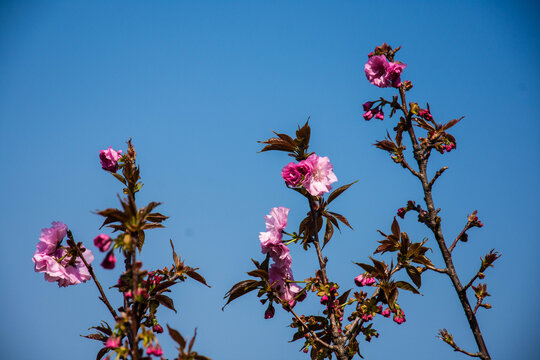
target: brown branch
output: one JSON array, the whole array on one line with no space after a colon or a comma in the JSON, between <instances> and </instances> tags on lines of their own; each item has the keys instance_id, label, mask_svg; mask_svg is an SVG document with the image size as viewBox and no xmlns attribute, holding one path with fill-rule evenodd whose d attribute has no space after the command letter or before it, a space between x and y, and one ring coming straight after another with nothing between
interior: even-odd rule
<instances>
[{"instance_id":1,"label":"brown branch","mask_svg":"<svg viewBox=\"0 0 540 360\"><path fill-rule=\"evenodd\" d=\"M435 182L448 168L449 167L444 167L440 169L436 172L436 173L432 179L429 183L428 185L429 189L431 189Z\"/></svg>"},{"instance_id":2,"label":"brown branch","mask_svg":"<svg viewBox=\"0 0 540 360\"><path fill-rule=\"evenodd\" d=\"M473 311L474 314L476 315L478 309L482 303L483 299L483 297L482 299L481 297L477 299L477 302Z\"/></svg>"},{"instance_id":3,"label":"brown branch","mask_svg":"<svg viewBox=\"0 0 540 360\"><path fill-rule=\"evenodd\" d=\"M470 221L467 221L466 225L453 242L451 246L450 245L449 250L451 253L456 246L459 241L466 232L470 227Z\"/></svg>"},{"instance_id":4,"label":"brown branch","mask_svg":"<svg viewBox=\"0 0 540 360\"><path fill-rule=\"evenodd\" d=\"M407 163L405 159L403 159L402 162L405 167L415 176L420 179L421 179L421 175L415 170Z\"/></svg>"},{"instance_id":5,"label":"brown branch","mask_svg":"<svg viewBox=\"0 0 540 360\"><path fill-rule=\"evenodd\" d=\"M431 270L436 272L448 274L448 270L446 268L442 269L427 265L423 267L423 270Z\"/></svg>"},{"instance_id":6,"label":"brown branch","mask_svg":"<svg viewBox=\"0 0 540 360\"><path fill-rule=\"evenodd\" d=\"M131 331L132 337L131 350L132 360L136 360L139 358L138 345L137 335L138 331L138 325L136 307L137 303L133 300L133 305L131 311ZM137 275L135 270L136 264L136 252L138 237L131 235L131 249L130 254L127 255L131 257L130 269L132 281L132 299L135 299L138 286Z\"/></svg>"},{"instance_id":7,"label":"brown branch","mask_svg":"<svg viewBox=\"0 0 540 360\"><path fill-rule=\"evenodd\" d=\"M93 270L92 265L88 264L81 251L79 247L75 242L72 232L68 229L67 234L68 238L67 242L70 247L76 250L78 256L83 262L95 283L101 296L99 298L106 306L115 320L118 316L116 312L109 302L107 297L104 292L102 287Z\"/></svg>"},{"instance_id":8,"label":"brown branch","mask_svg":"<svg viewBox=\"0 0 540 360\"><path fill-rule=\"evenodd\" d=\"M437 211L432 197L431 188L428 181L427 172L427 159L424 155L422 149L419 145L411 122L412 113L408 112L404 87L402 85L399 90L402 105L401 106L403 112L406 118L405 120L410 139L413 145L414 156L417 161L426 204L429 216L425 223L432 230L446 265L447 273L451 280L464 311L472 331L479 350L478 356L484 360L490 360L491 358L485 343L474 312L464 291L459 278L454 267L451 253L447 247L441 228L441 223L440 219L437 215Z\"/></svg>"}]
</instances>

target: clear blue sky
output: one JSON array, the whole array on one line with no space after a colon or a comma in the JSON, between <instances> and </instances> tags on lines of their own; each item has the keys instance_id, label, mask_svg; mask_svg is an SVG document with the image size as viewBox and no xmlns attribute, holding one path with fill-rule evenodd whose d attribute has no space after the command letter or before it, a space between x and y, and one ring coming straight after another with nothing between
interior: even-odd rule
<instances>
[{"instance_id":1,"label":"clear blue sky","mask_svg":"<svg viewBox=\"0 0 540 360\"><path fill-rule=\"evenodd\" d=\"M138 151L144 185L139 200L165 202L161 210L171 217L166 229L149 232L143 258L146 268L170 266L169 237L188 264L200 267L212 289L190 282L177 286L172 295L179 313L161 310L160 318L188 336L198 326L197 350L215 359L307 359L296 343L290 344L289 315L279 309L273 320L263 320L264 309L253 294L235 301L222 312L223 294L251 269L250 257L261 259L258 233L264 230L264 216L273 205L290 207L290 228L296 227L308 208L299 196L283 186L279 171L290 159L279 153L257 154L258 142L270 136L272 130L290 133L311 115L312 150L331 159L340 184L360 181L336 202L334 209L348 217L355 229L337 234L327 248L330 276L351 288L359 269L350 261L365 261L376 246L377 229L388 230L396 209L409 200L422 201L418 183L371 144L393 127L392 121L363 121L361 103L393 92L376 88L366 81L363 69L367 53L383 42L403 47L398 59L408 64L404 77L416 85L409 96L410 101L429 102L437 121L467 116L453 131L459 148L446 156L434 156L433 165L451 167L435 188L434 198L442 213L446 237L456 236L470 211L477 209L485 228L472 230L470 240L455 250L455 263L460 274L473 274L482 256L494 247L504 255L486 275L492 310L479 312L479 321L494 359L532 359L540 352L538 287L539 137L539 6L533 1L397 1L376 2L262 1L147 2L137 1L1 1L0 6L0 159L3 168L0 184L2 252L6 255L0 263L2 323L0 338L5 359L94 359L99 345L78 335L109 316L92 283L61 289L34 272L31 259L41 229L57 219L65 222L89 247L101 221L92 211L116 205L117 182L100 169L97 152L110 146L125 149L125 141L131 136ZM472 336L449 280L435 273L424 276L422 296L404 294L401 301L408 321L400 327L390 321L375 321L382 337L361 345L364 357L374 360L398 356L408 359L466 359L436 338L437 329L447 327L461 346L475 352ZM310 277L316 263L314 254L292 249L295 278ZM410 218L402 224L416 242L429 234ZM120 272L98 269L99 277L110 287ZM323 311L319 304L307 302L297 307L305 313ZM166 354L173 356L173 345L164 334L160 339ZM436 250L431 257L440 266L441 259Z\"/></svg>"}]
</instances>

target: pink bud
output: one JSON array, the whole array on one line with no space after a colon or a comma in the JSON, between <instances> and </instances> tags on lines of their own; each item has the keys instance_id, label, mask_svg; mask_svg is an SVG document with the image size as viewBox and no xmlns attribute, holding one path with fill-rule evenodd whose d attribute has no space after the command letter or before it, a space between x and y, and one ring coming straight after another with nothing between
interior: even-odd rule
<instances>
[{"instance_id":1,"label":"pink bud","mask_svg":"<svg viewBox=\"0 0 540 360\"><path fill-rule=\"evenodd\" d=\"M372 119L374 115L373 114L371 110L370 110L366 112L365 113L363 116L366 121L368 121Z\"/></svg>"},{"instance_id":2,"label":"pink bud","mask_svg":"<svg viewBox=\"0 0 540 360\"><path fill-rule=\"evenodd\" d=\"M329 299L327 295L323 295L321 298L320 303L323 304L327 304Z\"/></svg>"},{"instance_id":3,"label":"pink bud","mask_svg":"<svg viewBox=\"0 0 540 360\"><path fill-rule=\"evenodd\" d=\"M112 243L111 237L105 234L100 234L94 238L94 245L102 252L104 252L108 251Z\"/></svg>"},{"instance_id":4,"label":"pink bud","mask_svg":"<svg viewBox=\"0 0 540 360\"><path fill-rule=\"evenodd\" d=\"M376 113L375 118L382 120L384 120L384 114L382 110L380 110L380 111Z\"/></svg>"},{"instance_id":5,"label":"pink bud","mask_svg":"<svg viewBox=\"0 0 540 360\"><path fill-rule=\"evenodd\" d=\"M399 208L397 212L397 214L400 218L404 219L405 213L406 215L406 211L402 208Z\"/></svg>"},{"instance_id":6,"label":"pink bud","mask_svg":"<svg viewBox=\"0 0 540 360\"><path fill-rule=\"evenodd\" d=\"M109 337L107 341L105 346L109 348L116 348L120 346L121 344L121 339L113 335L114 336Z\"/></svg>"},{"instance_id":7,"label":"pink bud","mask_svg":"<svg viewBox=\"0 0 540 360\"><path fill-rule=\"evenodd\" d=\"M272 306L271 306L265 311L264 318L266 319L270 319L274 317L275 311L274 307Z\"/></svg>"},{"instance_id":8,"label":"pink bud","mask_svg":"<svg viewBox=\"0 0 540 360\"><path fill-rule=\"evenodd\" d=\"M159 333L157 334L163 333L164 330L163 329L159 324L155 324L157 325L154 325L153 330L154 332Z\"/></svg>"},{"instance_id":9,"label":"pink bud","mask_svg":"<svg viewBox=\"0 0 540 360\"><path fill-rule=\"evenodd\" d=\"M370 110L373 104L374 103L369 101L363 104L363 110L367 112L368 111Z\"/></svg>"},{"instance_id":10,"label":"pink bud","mask_svg":"<svg viewBox=\"0 0 540 360\"><path fill-rule=\"evenodd\" d=\"M385 309L385 310L381 312L381 315L387 318L390 317L391 313L390 309L389 308Z\"/></svg>"},{"instance_id":11,"label":"pink bud","mask_svg":"<svg viewBox=\"0 0 540 360\"><path fill-rule=\"evenodd\" d=\"M114 269L116 261L116 259L114 255L114 252L111 250L106 256L101 264L102 267L106 269Z\"/></svg>"},{"instance_id":12,"label":"pink bud","mask_svg":"<svg viewBox=\"0 0 540 360\"><path fill-rule=\"evenodd\" d=\"M131 290L127 290L129 291L125 292L125 294L124 294L127 299L128 297L128 299L133 297L132 291Z\"/></svg>"}]
</instances>

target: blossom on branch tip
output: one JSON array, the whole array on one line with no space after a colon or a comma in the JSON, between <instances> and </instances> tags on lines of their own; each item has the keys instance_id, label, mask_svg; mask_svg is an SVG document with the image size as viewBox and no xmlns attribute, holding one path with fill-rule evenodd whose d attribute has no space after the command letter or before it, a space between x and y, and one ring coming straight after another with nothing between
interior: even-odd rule
<instances>
[{"instance_id":1,"label":"blossom on branch tip","mask_svg":"<svg viewBox=\"0 0 540 360\"><path fill-rule=\"evenodd\" d=\"M395 311L394 318L393 316L393 321L397 323L397 324L401 324L405 322L406 321L404 312L399 308L398 307Z\"/></svg>"},{"instance_id":2,"label":"blossom on branch tip","mask_svg":"<svg viewBox=\"0 0 540 360\"><path fill-rule=\"evenodd\" d=\"M364 68L366 76L369 82L374 85L382 88L391 86L396 88L401 86L401 74L407 65L400 62L389 62L384 55L379 55L375 56L371 56L366 64Z\"/></svg>"},{"instance_id":3,"label":"blossom on branch tip","mask_svg":"<svg viewBox=\"0 0 540 360\"><path fill-rule=\"evenodd\" d=\"M100 150L99 157L100 157L101 165L103 169L114 173L116 172L118 168L118 164L117 163L121 156L122 150L115 151L115 150L110 147L106 150Z\"/></svg>"},{"instance_id":4,"label":"blossom on branch tip","mask_svg":"<svg viewBox=\"0 0 540 360\"><path fill-rule=\"evenodd\" d=\"M354 279L356 285L360 287L363 286L369 286L373 285L376 281L375 281L374 277L369 276L367 273L363 273L365 274L361 274Z\"/></svg>"},{"instance_id":5,"label":"blossom on branch tip","mask_svg":"<svg viewBox=\"0 0 540 360\"><path fill-rule=\"evenodd\" d=\"M94 238L94 245L102 252L104 252L108 251L112 243L111 237L105 234L100 234Z\"/></svg>"},{"instance_id":6,"label":"blossom on branch tip","mask_svg":"<svg viewBox=\"0 0 540 360\"><path fill-rule=\"evenodd\" d=\"M37 244L33 259L35 271L44 273L45 280L51 282L57 282L59 287L65 287L71 285L75 285L88 280L92 277L83 262L77 255L68 256L67 250L61 246L61 242L67 234L67 226L61 222L53 222L51 228L46 228L42 229L39 243ZM94 259L93 253L88 249L83 249L82 254L87 263L90 264Z\"/></svg>"},{"instance_id":7,"label":"blossom on branch tip","mask_svg":"<svg viewBox=\"0 0 540 360\"><path fill-rule=\"evenodd\" d=\"M312 154L304 161L312 167L313 171L311 175L304 180L302 184L307 191L313 196L319 196L330 191L332 188L331 184L337 181L337 178L333 171L333 167L328 157L320 157L315 154Z\"/></svg>"},{"instance_id":8,"label":"blossom on branch tip","mask_svg":"<svg viewBox=\"0 0 540 360\"><path fill-rule=\"evenodd\" d=\"M365 112L363 116L366 121L368 121L372 119L374 115L372 111L370 110L369 110Z\"/></svg>"},{"instance_id":9,"label":"blossom on branch tip","mask_svg":"<svg viewBox=\"0 0 540 360\"><path fill-rule=\"evenodd\" d=\"M370 110L373 104L374 103L369 101L365 103L361 106L363 106L363 110L366 112Z\"/></svg>"},{"instance_id":10,"label":"blossom on branch tip","mask_svg":"<svg viewBox=\"0 0 540 360\"><path fill-rule=\"evenodd\" d=\"M275 313L275 308L272 306L269 306L265 312L264 317L266 319L270 319L274 317Z\"/></svg>"}]
</instances>

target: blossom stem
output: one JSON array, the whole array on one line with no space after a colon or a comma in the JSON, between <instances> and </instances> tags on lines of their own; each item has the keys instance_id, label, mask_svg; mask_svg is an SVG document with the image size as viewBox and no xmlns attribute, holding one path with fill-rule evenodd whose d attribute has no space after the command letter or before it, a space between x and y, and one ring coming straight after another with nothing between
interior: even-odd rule
<instances>
[{"instance_id":1,"label":"blossom stem","mask_svg":"<svg viewBox=\"0 0 540 360\"><path fill-rule=\"evenodd\" d=\"M91 265L87 262L82 253L78 245L75 243L73 235L71 231L67 229L67 234L68 238L67 242L70 247L76 250L78 257L81 259L95 283L101 295L99 299L104 303L115 320L119 316L111 305L106 296L100 283L95 274Z\"/></svg>"}]
</instances>

